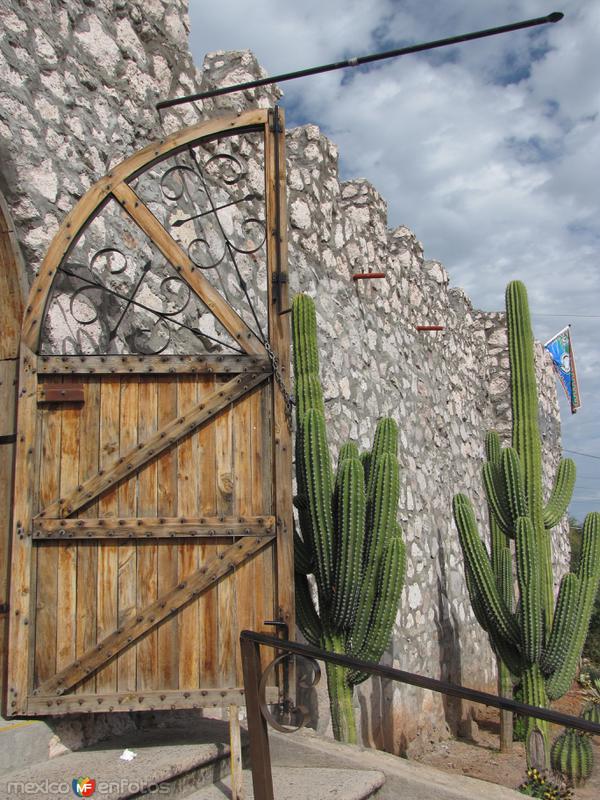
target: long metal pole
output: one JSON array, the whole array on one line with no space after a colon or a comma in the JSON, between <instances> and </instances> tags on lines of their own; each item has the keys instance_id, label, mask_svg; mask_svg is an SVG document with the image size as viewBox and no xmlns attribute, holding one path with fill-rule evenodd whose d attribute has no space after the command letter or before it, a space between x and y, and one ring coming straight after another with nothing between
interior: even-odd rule
<instances>
[{"instance_id":1,"label":"long metal pole","mask_svg":"<svg viewBox=\"0 0 600 800\"><path fill-rule=\"evenodd\" d=\"M554 12L545 16L469 33L383 52L354 58L270 77L264 78L163 101L155 104L158 111L182 104L210 98L221 95L309 76L397 57L439 48L527 28L560 21L565 15L561 12Z\"/></svg>"}]
</instances>

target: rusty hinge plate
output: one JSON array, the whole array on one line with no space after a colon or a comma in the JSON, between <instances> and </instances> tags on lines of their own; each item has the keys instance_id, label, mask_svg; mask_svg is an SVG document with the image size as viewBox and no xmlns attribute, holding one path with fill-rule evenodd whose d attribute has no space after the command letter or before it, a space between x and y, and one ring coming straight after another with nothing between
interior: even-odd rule
<instances>
[{"instance_id":1,"label":"rusty hinge plate","mask_svg":"<svg viewBox=\"0 0 600 800\"><path fill-rule=\"evenodd\" d=\"M83 384L75 383L64 383L60 384L49 384L38 386L37 395L37 399L38 403L83 403L85 398L84 395L84 388Z\"/></svg>"}]
</instances>

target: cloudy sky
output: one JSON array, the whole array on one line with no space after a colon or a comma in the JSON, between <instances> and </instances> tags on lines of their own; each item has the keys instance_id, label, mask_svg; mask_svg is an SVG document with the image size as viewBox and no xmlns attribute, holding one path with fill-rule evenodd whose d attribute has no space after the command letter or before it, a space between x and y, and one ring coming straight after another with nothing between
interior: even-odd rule
<instances>
[{"instance_id":1,"label":"cloudy sky","mask_svg":"<svg viewBox=\"0 0 600 800\"><path fill-rule=\"evenodd\" d=\"M342 178L366 177L388 201L390 227L406 223L424 244L426 257L443 261L453 284L464 287L478 308L502 310L506 283L516 277L528 286L535 336L543 342L570 322L574 341L583 408L573 417L561 395L564 449L577 460L578 478L571 513L580 519L589 510L600 508L600 374L598 370L600 306L600 4L595 0L447 0L252 0L190 1L192 51L199 66L206 52L250 48L270 75L562 11L566 17L561 23L384 62L367 68L341 71L282 84L288 127L306 122L318 124L339 146Z\"/></svg>"}]
</instances>

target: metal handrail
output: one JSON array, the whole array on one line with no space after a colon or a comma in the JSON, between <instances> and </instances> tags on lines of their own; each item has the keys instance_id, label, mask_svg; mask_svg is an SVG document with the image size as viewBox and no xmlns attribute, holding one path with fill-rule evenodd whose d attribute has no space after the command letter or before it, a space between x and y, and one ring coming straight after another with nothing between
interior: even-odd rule
<instances>
[{"instance_id":1,"label":"metal handrail","mask_svg":"<svg viewBox=\"0 0 600 800\"><path fill-rule=\"evenodd\" d=\"M275 724L266 707L264 693L267 675L273 667L292 654L315 662L319 660L459 698L532 717L579 730L587 733L600 735L600 725L581 718L555 711L525 704L477 690L383 665L364 661L342 654L328 652L312 646L244 629L240 636L250 747L251 766L255 800L274 800L267 723ZM280 655L263 671L260 651L261 645L280 651ZM290 732L299 728L289 728ZM279 730L284 729L276 724Z\"/></svg>"}]
</instances>

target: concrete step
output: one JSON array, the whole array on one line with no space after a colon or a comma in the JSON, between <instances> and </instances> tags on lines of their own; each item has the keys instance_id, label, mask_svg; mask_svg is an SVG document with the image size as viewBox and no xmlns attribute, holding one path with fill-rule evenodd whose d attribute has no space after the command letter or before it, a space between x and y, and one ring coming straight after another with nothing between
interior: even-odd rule
<instances>
[{"instance_id":1,"label":"concrete step","mask_svg":"<svg viewBox=\"0 0 600 800\"><path fill-rule=\"evenodd\" d=\"M274 800L363 800L376 795L385 781L383 772L354 769L310 768L296 767L289 768L272 767ZM189 796L188 800L229 800L231 796L230 779L226 778L212 786L201 789ZM251 774L249 770L244 770L244 800L253 800L253 796Z\"/></svg>"},{"instance_id":2,"label":"concrete step","mask_svg":"<svg viewBox=\"0 0 600 800\"><path fill-rule=\"evenodd\" d=\"M108 800L119 800L144 796L160 785L160 797L185 797L202 787L221 780L229 771L228 725L215 720L201 720L191 728L141 730L38 764L2 775L0 779L0 799L5 800L29 796L47 800L64 800L64 796L74 796L72 782L74 778L88 777L96 781L96 790L93 796ZM132 761L121 760L121 756L126 748L138 754Z\"/></svg>"},{"instance_id":3,"label":"concrete step","mask_svg":"<svg viewBox=\"0 0 600 800\"><path fill-rule=\"evenodd\" d=\"M469 777L449 773L412 761L379 751L354 745L346 745L327 739L307 730L292 734L283 734L271 731L269 735L271 755L273 767L286 772L301 765L305 770L313 768L357 769L380 772L385 775L385 782L377 793L378 800L474 800L522 800L523 795L512 789ZM274 800L280 800L276 792Z\"/></svg>"},{"instance_id":4,"label":"concrete step","mask_svg":"<svg viewBox=\"0 0 600 800\"><path fill-rule=\"evenodd\" d=\"M51 743L55 734L45 722L36 720L6 720L0 717L0 776L7 772L14 770L17 766L34 764L46 761L49 757Z\"/></svg>"}]
</instances>

